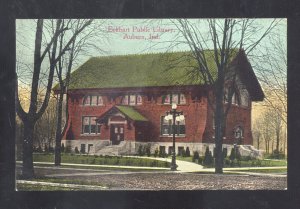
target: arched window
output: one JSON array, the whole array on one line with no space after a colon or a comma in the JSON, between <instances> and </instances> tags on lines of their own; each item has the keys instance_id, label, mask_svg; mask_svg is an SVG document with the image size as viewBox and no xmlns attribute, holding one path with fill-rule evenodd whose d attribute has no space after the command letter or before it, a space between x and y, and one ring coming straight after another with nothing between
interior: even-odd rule
<instances>
[{"instance_id":1,"label":"arched window","mask_svg":"<svg viewBox=\"0 0 300 209\"><path fill-rule=\"evenodd\" d=\"M186 99L184 94L178 93L171 93L173 94L169 94L163 95L162 99L162 103L165 104L186 104Z\"/></svg>"},{"instance_id":2,"label":"arched window","mask_svg":"<svg viewBox=\"0 0 300 209\"><path fill-rule=\"evenodd\" d=\"M234 130L234 137L237 144L242 144L244 132L242 127L241 126L237 126Z\"/></svg>"},{"instance_id":3,"label":"arched window","mask_svg":"<svg viewBox=\"0 0 300 209\"><path fill-rule=\"evenodd\" d=\"M249 106L250 101L248 91L245 89L244 89L240 91L241 95L241 105L247 107Z\"/></svg>"},{"instance_id":4,"label":"arched window","mask_svg":"<svg viewBox=\"0 0 300 209\"><path fill-rule=\"evenodd\" d=\"M88 95L84 97L83 101L83 105L86 106L91 106L104 105L103 97L102 96L92 95Z\"/></svg>"},{"instance_id":5,"label":"arched window","mask_svg":"<svg viewBox=\"0 0 300 209\"><path fill-rule=\"evenodd\" d=\"M138 94L131 94L123 96L121 104L122 103L124 105L133 105L131 106L137 105L141 105L142 103L142 96Z\"/></svg>"},{"instance_id":6,"label":"arched window","mask_svg":"<svg viewBox=\"0 0 300 209\"><path fill-rule=\"evenodd\" d=\"M92 97L88 96L85 96L83 100L83 105L90 105L90 101L91 103L90 98Z\"/></svg>"}]
</instances>

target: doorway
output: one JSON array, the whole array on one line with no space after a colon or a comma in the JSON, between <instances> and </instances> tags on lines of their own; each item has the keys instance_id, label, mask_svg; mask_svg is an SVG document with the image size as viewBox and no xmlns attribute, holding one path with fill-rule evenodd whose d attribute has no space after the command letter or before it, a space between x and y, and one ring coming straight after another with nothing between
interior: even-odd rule
<instances>
[{"instance_id":1,"label":"doorway","mask_svg":"<svg viewBox=\"0 0 300 209\"><path fill-rule=\"evenodd\" d=\"M121 141L124 141L124 125L122 124L111 124L110 129L110 138L112 145L116 145L120 144Z\"/></svg>"}]
</instances>

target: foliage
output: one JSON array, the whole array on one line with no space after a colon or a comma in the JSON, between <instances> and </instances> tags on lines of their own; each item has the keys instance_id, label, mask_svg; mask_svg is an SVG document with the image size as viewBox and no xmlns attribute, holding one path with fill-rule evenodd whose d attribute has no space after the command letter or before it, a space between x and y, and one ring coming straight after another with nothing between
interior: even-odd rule
<instances>
[{"instance_id":1,"label":"foliage","mask_svg":"<svg viewBox=\"0 0 300 209\"><path fill-rule=\"evenodd\" d=\"M203 161L203 165L209 167L213 166L214 162L214 159L210 150L209 151L209 147L206 147L206 149Z\"/></svg>"},{"instance_id":2,"label":"foliage","mask_svg":"<svg viewBox=\"0 0 300 209\"><path fill-rule=\"evenodd\" d=\"M186 149L185 155L186 157L190 157L190 151L188 146Z\"/></svg>"},{"instance_id":3,"label":"foliage","mask_svg":"<svg viewBox=\"0 0 300 209\"><path fill-rule=\"evenodd\" d=\"M151 153L150 145L148 145L147 144L146 149L145 151L147 156L150 157Z\"/></svg>"},{"instance_id":4,"label":"foliage","mask_svg":"<svg viewBox=\"0 0 300 209\"><path fill-rule=\"evenodd\" d=\"M158 148L156 148L154 153L154 157L157 157L159 152Z\"/></svg>"},{"instance_id":5,"label":"foliage","mask_svg":"<svg viewBox=\"0 0 300 209\"><path fill-rule=\"evenodd\" d=\"M199 152L197 151L196 150L193 154L193 156L192 161L195 162L197 161L195 160L199 160Z\"/></svg>"},{"instance_id":6,"label":"foliage","mask_svg":"<svg viewBox=\"0 0 300 209\"><path fill-rule=\"evenodd\" d=\"M137 152L138 156L144 156L145 152L144 154L144 147L141 145L139 145L138 150Z\"/></svg>"},{"instance_id":7,"label":"foliage","mask_svg":"<svg viewBox=\"0 0 300 209\"><path fill-rule=\"evenodd\" d=\"M228 149L227 148L223 148L223 158L225 159L226 158L228 153Z\"/></svg>"},{"instance_id":8,"label":"foliage","mask_svg":"<svg viewBox=\"0 0 300 209\"><path fill-rule=\"evenodd\" d=\"M169 168L171 163L162 161L157 160L140 158L129 157L115 156L98 156L80 155L62 154L62 163L86 164L101 165L110 165L131 166L152 167L165 167ZM37 162L53 162L53 154L34 154L34 161Z\"/></svg>"},{"instance_id":9,"label":"foliage","mask_svg":"<svg viewBox=\"0 0 300 209\"><path fill-rule=\"evenodd\" d=\"M167 158L167 155L165 151L165 149L160 149L159 152L159 157L165 158L166 156Z\"/></svg>"},{"instance_id":10,"label":"foliage","mask_svg":"<svg viewBox=\"0 0 300 209\"><path fill-rule=\"evenodd\" d=\"M78 154L79 152L77 145L75 148L75 153Z\"/></svg>"}]
</instances>

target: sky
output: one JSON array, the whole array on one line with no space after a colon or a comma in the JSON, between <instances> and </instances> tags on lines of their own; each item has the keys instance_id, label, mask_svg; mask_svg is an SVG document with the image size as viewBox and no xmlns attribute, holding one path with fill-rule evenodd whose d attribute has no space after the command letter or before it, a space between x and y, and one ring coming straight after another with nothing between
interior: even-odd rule
<instances>
[{"instance_id":1,"label":"sky","mask_svg":"<svg viewBox=\"0 0 300 209\"><path fill-rule=\"evenodd\" d=\"M89 57L96 56L121 55L128 54L153 53L171 51L184 51L189 50L188 44L180 43L184 40L181 36L175 24L177 20L171 19L109 19L105 20L94 20L94 24L98 24L98 29L102 31L100 35L92 39L91 42L99 47L103 51L100 51L91 47L88 52L78 57L77 61L73 68L74 69L85 62ZM35 30L35 20L23 19L16 19L16 49L17 61L21 63L25 63L29 65L33 65L33 53ZM254 19L256 25L257 25L262 29L255 32L251 38L255 39L259 39L265 29L269 26L273 19ZM208 33L207 21L204 19L188 19L192 24L197 25L198 32L206 36ZM284 44L286 47L287 19L281 19L280 24L273 30L281 36ZM254 51L254 53L257 53L265 47L272 47L268 38L264 38ZM238 30L234 35L238 38L240 35ZM211 42L207 47L212 48Z\"/></svg>"}]
</instances>

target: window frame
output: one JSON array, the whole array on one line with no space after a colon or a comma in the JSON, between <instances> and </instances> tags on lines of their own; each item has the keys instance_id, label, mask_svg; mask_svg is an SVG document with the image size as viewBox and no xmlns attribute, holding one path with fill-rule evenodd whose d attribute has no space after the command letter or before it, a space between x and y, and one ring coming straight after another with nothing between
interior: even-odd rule
<instances>
[{"instance_id":1,"label":"window frame","mask_svg":"<svg viewBox=\"0 0 300 209\"><path fill-rule=\"evenodd\" d=\"M95 132L92 132L92 126L91 122L92 118L95 118L96 120L96 116L82 116L82 122L81 131L81 135L90 135L88 136L95 135L100 135L101 133L101 124L100 124L95 121ZM88 118L89 124L87 125L84 124L84 119L87 118ZM85 126L88 126L88 130L90 131L86 132L85 131Z\"/></svg>"},{"instance_id":2,"label":"window frame","mask_svg":"<svg viewBox=\"0 0 300 209\"><path fill-rule=\"evenodd\" d=\"M172 123L168 122L170 123L167 125L164 124L164 117L167 117L165 116L161 116L160 129L160 135L163 137L172 137L173 135L173 130L172 132L173 128ZM185 137L186 135L186 122L185 124L186 118L185 120L180 123L184 123L182 124L177 124L176 122L175 129L175 135L178 137ZM167 134L163 133L165 129L164 130L163 126L168 126L168 132ZM183 133L180 133L181 130L184 130ZM178 127L179 125L179 129ZM178 132L179 130L179 134Z\"/></svg>"},{"instance_id":3,"label":"window frame","mask_svg":"<svg viewBox=\"0 0 300 209\"><path fill-rule=\"evenodd\" d=\"M124 105L129 106L133 106L142 105L143 103L143 98L141 94L137 93L129 93L125 95L124 95L121 100L121 104ZM131 103L131 100L133 96L134 98L134 103ZM139 101L138 103L138 97L142 98L141 99L140 103Z\"/></svg>"},{"instance_id":4,"label":"window frame","mask_svg":"<svg viewBox=\"0 0 300 209\"><path fill-rule=\"evenodd\" d=\"M187 103L185 94L183 93L177 92L179 93L168 93L163 95L162 98L162 104L165 105L170 105L174 104L173 97L174 99L174 95L176 95L177 96L177 100L176 104L179 105L186 105ZM166 103L165 100L168 96L169 97L169 101L171 102ZM185 99L184 98L184 102L182 101L181 100L181 96L183 95Z\"/></svg>"},{"instance_id":5,"label":"window frame","mask_svg":"<svg viewBox=\"0 0 300 209\"><path fill-rule=\"evenodd\" d=\"M82 104L84 106L104 106L104 100L102 95L85 95L83 99ZM96 96L96 104L92 104L93 98L93 97L95 98ZM99 98L102 98L102 104L99 104ZM89 99L89 104L85 104L87 103L85 102L88 97Z\"/></svg>"}]
</instances>

